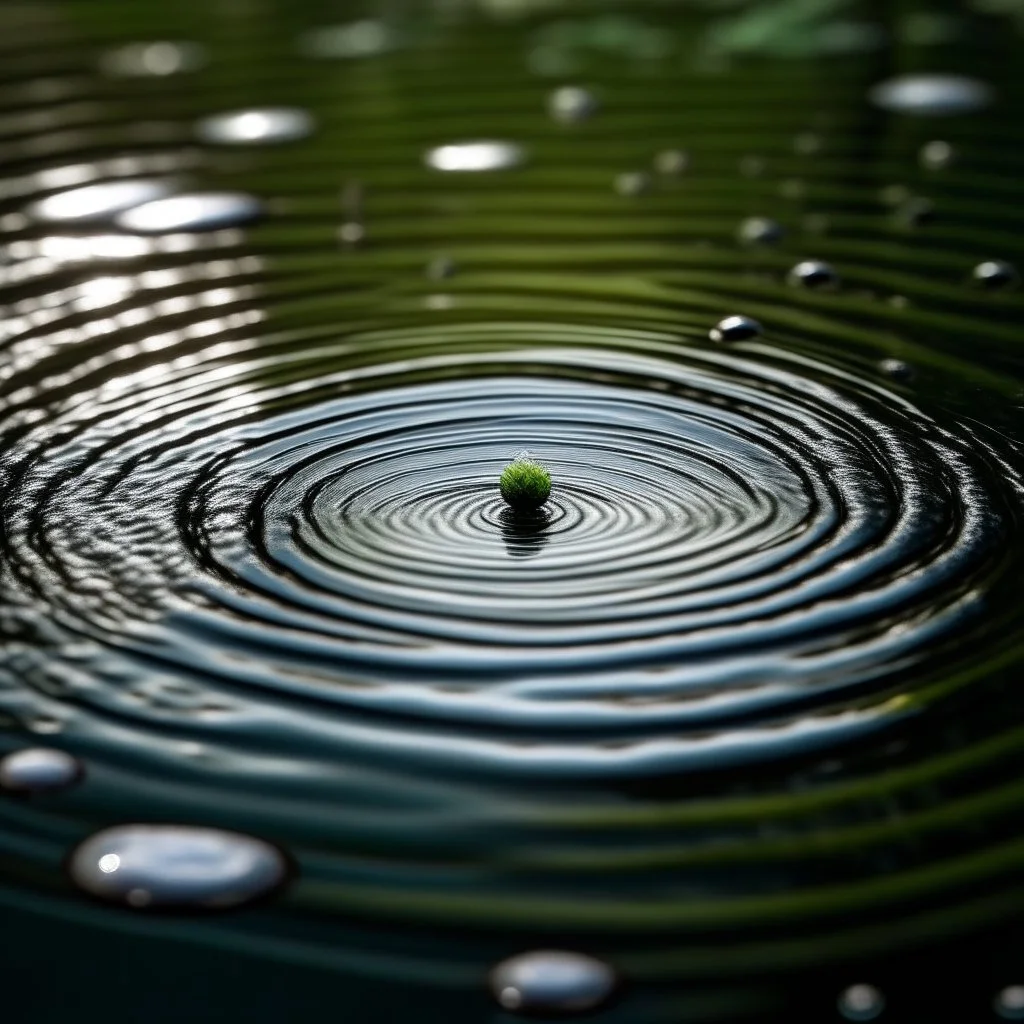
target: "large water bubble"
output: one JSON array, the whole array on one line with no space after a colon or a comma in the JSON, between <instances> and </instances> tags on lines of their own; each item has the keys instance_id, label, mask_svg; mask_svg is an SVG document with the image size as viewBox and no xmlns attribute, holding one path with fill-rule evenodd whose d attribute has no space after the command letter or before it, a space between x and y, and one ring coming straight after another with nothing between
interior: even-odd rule
<instances>
[{"instance_id":1,"label":"large water bubble","mask_svg":"<svg viewBox=\"0 0 1024 1024\"><path fill-rule=\"evenodd\" d=\"M75 849L69 863L70 876L82 889L101 898L138 908L163 909L225 909L253 901L281 885L286 880L287 862L279 850L265 841L238 833L212 828L181 825L136 824L108 828L90 837Z\"/></svg>"}]
</instances>

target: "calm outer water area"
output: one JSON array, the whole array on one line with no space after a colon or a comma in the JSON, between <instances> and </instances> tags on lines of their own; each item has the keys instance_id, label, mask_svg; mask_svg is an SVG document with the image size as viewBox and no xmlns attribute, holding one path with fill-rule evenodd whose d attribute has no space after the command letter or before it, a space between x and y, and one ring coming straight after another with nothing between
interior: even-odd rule
<instances>
[{"instance_id":1,"label":"calm outer water area","mask_svg":"<svg viewBox=\"0 0 1024 1024\"><path fill-rule=\"evenodd\" d=\"M737 4L186 2L163 4L102 1L0 5L0 904L12 1020L433 1022L510 1024L525 1015L584 1015L613 1024L737 1021L1003 1019L1024 1018L1024 716L1022 359L1024 12L1019 5ZM497 489L502 467L524 451L551 471L551 497L536 514L515 514Z\"/></svg>"}]
</instances>

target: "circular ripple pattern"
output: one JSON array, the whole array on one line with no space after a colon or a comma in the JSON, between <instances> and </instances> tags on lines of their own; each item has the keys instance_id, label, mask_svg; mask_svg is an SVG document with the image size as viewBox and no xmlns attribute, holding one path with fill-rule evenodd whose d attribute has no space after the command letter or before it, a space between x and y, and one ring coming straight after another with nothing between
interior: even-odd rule
<instances>
[{"instance_id":1,"label":"circular ripple pattern","mask_svg":"<svg viewBox=\"0 0 1024 1024\"><path fill-rule=\"evenodd\" d=\"M672 361L622 353L537 348L502 355L503 371L486 357L428 358L349 376L348 396L232 425L210 409L186 427L109 437L106 420L26 471L9 525L12 560L77 631L214 679L257 679L267 699L304 697L378 719L354 741L364 757L403 753L451 767L474 751L475 770L646 773L760 760L865 731L908 709L910 696L890 700L892 669L941 649L980 609L977 595L1011 532L1015 497L978 448L879 388L819 369L817 381L782 365L696 353ZM496 481L509 458L525 445L553 473L553 494L538 517L517 520L501 500ZM145 608L151 629L110 635L111 614L132 622ZM562 738L525 751L497 735L511 728L533 743L554 732ZM485 732L451 736L454 724L472 722ZM595 729L619 744L604 749L591 743ZM412 374L438 378L415 386L398 383Z\"/></svg>"},{"instance_id":2,"label":"circular ripple pattern","mask_svg":"<svg viewBox=\"0 0 1024 1024\"><path fill-rule=\"evenodd\" d=\"M37 791L0 798L0 903L32 917L164 937L254 957L250 981L297 993L276 971L291 963L343 982L319 1003L349 1001L379 1019L480 1020L494 966L578 958L560 993L516 989L520 1009L561 1002L569 982L621 978L623 1003L602 1012L634 1023L771 1017L825 1019L868 981L892 1020L953 997L912 990L901 954L929 947L927 978L962 970L965 948L993 983L963 1020L1018 983L996 930L1024 910L1024 729L1021 721L1020 288L1017 58L989 31L985 54L957 53L992 103L960 105L939 133L915 103L877 104L884 63L800 60L828 32L754 33L748 12L630 4L613 20L564 11L490 23L465 13L316 26L309 5L266 5L250 18L198 5L168 43L143 4L107 32L95 4L61 22L58 2L36 21L18 4L0 101L8 134L0 182L0 751ZM195 830L266 843L296 875L257 909L230 870L217 875ZM269 145L223 147L200 130L220 113L284 110L307 128ZM524 448L553 471L552 498L536 516L514 516L497 493L500 469ZM543 98L568 81L601 99L569 126L546 112ZM121 886L106 841L159 830ZM114 908L72 897L66 873L84 862ZM933 71L937 53L905 39L911 66ZM184 892L182 871L200 863L212 888ZM754 43L790 59L731 60ZM199 925L182 915L198 902L223 909ZM103 983L102 1014L119 1016Z\"/></svg>"}]
</instances>

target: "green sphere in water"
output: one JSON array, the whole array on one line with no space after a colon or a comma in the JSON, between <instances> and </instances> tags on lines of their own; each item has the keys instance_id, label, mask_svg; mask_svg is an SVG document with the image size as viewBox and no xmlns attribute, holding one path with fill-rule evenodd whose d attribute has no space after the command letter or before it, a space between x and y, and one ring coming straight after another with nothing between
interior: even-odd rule
<instances>
[{"instance_id":1,"label":"green sphere in water","mask_svg":"<svg viewBox=\"0 0 1024 1024\"><path fill-rule=\"evenodd\" d=\"M500 478L500 488L502 497L511 508L517 511L533 511L541 507L549 497L551 488L551 478L549 472L542 466L529 458L519 457L506 466Z\"/></svg>"}]
</instances>

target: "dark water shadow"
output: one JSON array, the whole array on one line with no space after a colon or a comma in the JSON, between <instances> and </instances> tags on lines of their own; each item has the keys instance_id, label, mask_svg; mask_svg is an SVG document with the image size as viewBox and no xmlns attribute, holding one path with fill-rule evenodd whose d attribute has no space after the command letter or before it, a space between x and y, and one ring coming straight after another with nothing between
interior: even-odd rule
<instances>
[{"instance_id":1,"label":"dark water shadow","mask_svg":"<svg viewBox=\"0 0 1024 1024\"><path fill-rule=\"evenodd\" d=\"M503 540L509 555L514 558L524 558L536 556L548 544L550 537L547 531L552 519L551 514L543 508L527 512L521 512L508 508L501 512L499 516Z\"/></svg>"}]
</instances>

